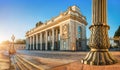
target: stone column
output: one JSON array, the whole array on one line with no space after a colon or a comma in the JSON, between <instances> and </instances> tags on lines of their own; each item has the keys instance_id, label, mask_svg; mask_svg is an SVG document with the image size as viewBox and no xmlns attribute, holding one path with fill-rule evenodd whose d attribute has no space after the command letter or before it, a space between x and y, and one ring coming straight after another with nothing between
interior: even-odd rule
<instances>
[{"instance_id":1,"label":"stone column","mask_svg":"<svg viewBox=\"0 0 120 70\"><path fill-rule=\"evenodd\" d=\"M58 47L58 29L56 29L56 37L55 35L56 39L55 37L56 41L56 45L55 46L57 51Z\"/></svg>"},{"instance_id":2,"label":"stone column","mask_svg":"<svg viewBox=\"0 0 120 70\"><path fill-rule=\"evenodd\" d=\"M30 36L30 51L32 48L32 39L31 41L32 38Z\"/></svg>"},{"instance_id":3,"label":"stone column","mask_svg":"<svg viewBox=\"0 0 120 70\"><path fill-rule=\"evenodd\" d=\"M30 44L30 36L29 39L29 51L31 49Z\"/></svg>"},{"instance_id":4,"label":"stone column","mask_svg":"<svg viewBox=\"0 0 120 70\"><path fill-rule=\"evenodd\" d=\"M60 50L63 50L63 45L62 34L62 25L59 26L60 30Z\"/></svg>"},{"instance_id":5,"label":"stone column","mask_svg":"<svg viewBox=\"0 0 120 70\"><path fill-rule=\"evenodd\" d=\"M44 31L43 36L43 50L45 50L46 45L45 47L46 43L45 45L46 42L45 37L46 39L45 33Z\"/></svg>"},{"instance_id":6,"label":"stone column","mask_svg":"<svg viewBox=\"0 0 120 70\"><path fill-rule=\"evenodd\" d=\"M113 64L117 62L115 58L109 53L108 49L110 46L109 38L108 33L109 28L110 28L107 23L107 19L106 6L106 0L93 0L93 7L92 20L93 18L92 23L91 27L90 25L91 34L90 38L89 45L91 49L90 51L85 58L80 61L85 64L96 65L106 65Z\"/></svg>"},{"instance_id":7,"label":"stone column","mask_svg":"<svg viewBox=\"0 0 120 70\"><path fill-rule=\"evenodd\" d=\"M38 34L36 34L36 50L38 50Z\"/></svg>"},{"instance_id":8,"label":"stone column","mask_svg":"<svg viewBox=\"0 0 120 70\"><path fill-rule=\"evenodd\" d=\"M49 43L50 47L49 45L50 49L51 51L51 43L52 45L51 38L51 31L49 31Z\"/></svg>"},{"instance_id":9,"label":"stone column","mask_svg":"<svg viewBox=\"0 0 120 70\"><path fill-rule=\"evenodd\" d=\"M51 39L50 40L51 35L51 32L49 30L49 42Z\"/></svg>"},{"instance_id":10,"label":"stone column","mask_svg":"<svg viewBox=\"0 0 120 70\"><path fill-rule=\"evenodd\" d=\"M58 29L56 29L56 41L58 41Z\"/></svg>"},{"instance_id":11,"label":"stone column","mask_svg":"<svg viewBox=\"0 0 120 70\"><path fill-rule=\"evenodd\" d=\"M34 47L35 41L34 35L33 34L33 50L35 50L35 45Z\"/></svg>"},{"instance_id":12,"label":"stone column","mask_svg":"<svg viewBox=\"0 0 120 70\"><path fill-rule=\"evenodd\" d=\"M52 46L51 50L54 50L54 28L52 28Z\"/></svg>"},{"instance_id":13,"label":"stone column","mask_svg":"<svg viewBox=\"0 0 120 70\"><path fill-rule=\"evenodd\" d=\"M30 37L28 37L28 51L30 48Z\"/></svg>"},{"instance_id":14,"label":"stone column","mask_svg":"<svg viewBox=\"0 0 120 70\"><path fill-rule=\"evenodd\" d=\"M27 37L26 40L26 50L30 49L29 48L29 37Z\"/></svg>"},{"instance_id":15,"label":"stone column","mask_svg":"<svg viewBox=\"0 0 120 70\"><path fill-rule=\"evenodd\" d=\"M40 33L40 50L42 50L42 33Z\"/></svg>"},{"instance_id":16,"label":"stone column","mask_svg":"<svg viewBox=\"0 0 120 70\"><path fill-rule=\"evenodd\" d=\"M46 40L45 45L46 43L45 47L45 50L47 50L48 46L48 31L45 31L46 36L45 40L46 38L45 42Z\"/></svg>"},{"instance_id":17,"label":"stone column","mask_svg":"<svg viewBox=\"0 0 120 70\"><path fill-rule=\"evenodd\" d=\"M40 51L41 44L40 46L41 42L41 39L40 41L41 37L40 36L41 36L39 32L39 41L38 40L39 43L39 47L38 45Z\"/></svg>"},{"instance_id":18,"label":"stone column","mask_svg":"<svg viewBox=\"0 0 120 70\"><path fill-rule=\"evenodd\" d=\"M76 22L73 22L74 24L71 24L70 27L71 28L70 33L71 33L71 42L70 42L71 47L70 50L75 51L76 50ZM72 22L71 22L72 23Z\"/></svg>"}]
</instances>

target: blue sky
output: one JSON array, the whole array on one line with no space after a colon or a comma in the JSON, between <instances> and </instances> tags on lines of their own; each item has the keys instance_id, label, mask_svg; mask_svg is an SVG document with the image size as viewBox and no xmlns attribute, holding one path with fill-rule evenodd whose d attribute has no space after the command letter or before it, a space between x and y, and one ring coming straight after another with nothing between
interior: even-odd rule
<instances>
[{"instance_id":1,"label":"blue sky","mask_svg":"<svg viewBox=\"0 0 120 70\"><path fill-rule=\"evenodd\" d=\"M36 26L34 25L39 21L45 22L47 20L51 19L51 18L56 16L59 15L60 12L64 12L69 6L76 5L80 8L81 13L85 16L86 16L88 24L87 27L87 38L89 38L90 34L90 30L88 29L91 24L92 6L92 0L0 0L0 43L3 40L10 40L12 34L14 34L16 37L16 39L22 38L23 40L25 37L25 32L32 28ZM111 37L113 36L115 31L118 27L120 24L120 0L108 0L108 12L108 24L110 25L109 36Z\"/></svg>"}]
</instances>

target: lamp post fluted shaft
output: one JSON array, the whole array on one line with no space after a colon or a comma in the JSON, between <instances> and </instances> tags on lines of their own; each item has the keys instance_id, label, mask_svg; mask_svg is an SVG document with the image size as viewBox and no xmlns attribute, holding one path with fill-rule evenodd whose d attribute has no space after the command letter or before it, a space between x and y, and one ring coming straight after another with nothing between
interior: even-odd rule
<instances>
[{"instance_id":1,"label":"lamp post fluted shaft","mask_svg":"<svg viewBox=\"0 0 120 70\"><path fill-rule=\"evenodd\" d=\"M117 62L115 58L109 53L108 49L110 46L109 38L108 33L109 28L110 28L107 23L107 19L106 4L106 0L92 0L92 4L93 2L92 7L92 24L89 29L90 29L91 33L89 44L90 49L91 49L90 51L85 58L80 61L84 64L97 65L106 65L113 64Z\"/></svg>"}]
</instances>

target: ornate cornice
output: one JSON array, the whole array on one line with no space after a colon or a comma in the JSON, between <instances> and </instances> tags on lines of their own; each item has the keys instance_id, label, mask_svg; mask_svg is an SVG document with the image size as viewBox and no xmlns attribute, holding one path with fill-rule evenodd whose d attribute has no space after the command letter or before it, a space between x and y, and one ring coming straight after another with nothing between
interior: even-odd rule
<instances>
[{"instance_id":1,"label":"ornate cornice","mask_svg":"<svg viewBox=\"0 0 120 70\"><path fill-rule=\"evenodd\" d=\"M58 16L57 17L52 19L45 23L39 26L32 29L26 33L26 37L30 35L31 34L35 33L42 30L55 25L67 20L70 19L77 21L84 24L85 25L87 25L86 18L80 14L80 12L72 10L72 9L70 6L67 11L63 13L62 13ZM70 12L70 13L69 14L69 12ZM77 14L77 15L76 16L76 14Z\"/></svg>"}]
</instances>

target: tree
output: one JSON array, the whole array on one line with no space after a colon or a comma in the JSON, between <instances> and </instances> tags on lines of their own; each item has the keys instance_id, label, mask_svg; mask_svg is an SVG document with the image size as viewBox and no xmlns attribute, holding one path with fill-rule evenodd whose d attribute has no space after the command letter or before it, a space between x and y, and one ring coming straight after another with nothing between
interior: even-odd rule
<instances>
[{"instance_id":1,"label":"tree","mask_svg":"<svg viewBox=\"0 0 120 70\"><path fill-rule=\"evenodd\" d=\"M120 25L119 27L116 31L114 35L114 40L115 38L114 42L118 45L120 45L119 41L120 33Z\"/></svg>"},{"instance_id":2,"label":"tree","mask_svg":"<svg viewBox=\"0 0 120 70\"><path fill-rule=\"evenodd\" d=\"M3 40L1 44L8 44L12 43L8 40L4 41Z\"/></svg>"},{"instance_id":3,"label":"tree","mask_svg":"<svg viewBox=\"0 0 120 70\"><path fill-rule=\"evenodd\" d=\"M15 44L25 44L26 43L25 39L17 39L15 42Z\"/></svg>"},{"instance_id":4,"label":"tree","mask_svg":"<svg viewBox=\"0 0 120 70\"><path fill-rule=\"evenodd\" d=\"M36 27L37 27L43 24L40 20L37 24L36 22Z\"/></svg>"},{"instance_id":5,"label":"tree","mask_svg":"<svg viewBox=\"0 0 120 70\"><path fill-rule=\"evenodd\" d=\"M116 32L115 31L114 37L119 37L120 35L120 25L119 27Z\"/></svg>"}]
</instances>

